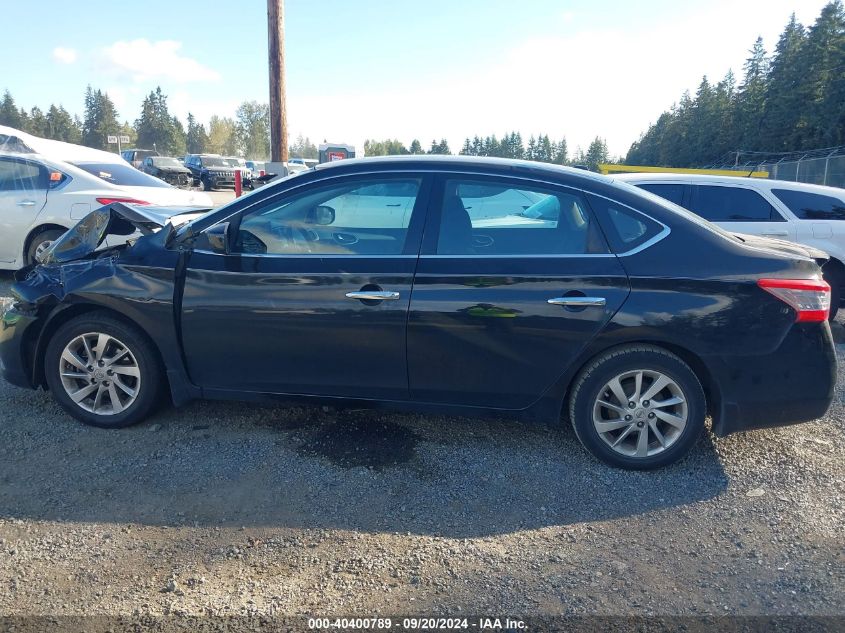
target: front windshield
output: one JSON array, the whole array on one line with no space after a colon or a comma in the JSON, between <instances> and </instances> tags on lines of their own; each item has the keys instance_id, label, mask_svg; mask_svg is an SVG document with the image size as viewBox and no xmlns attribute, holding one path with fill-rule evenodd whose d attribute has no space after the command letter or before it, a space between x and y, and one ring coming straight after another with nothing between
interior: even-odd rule
<instances>
[{"instance_id":1,"label":"front windshield","mask_svg":"<svg viewBox=\"0 0 845 633\"><path fill-rule=\"evenodd\" d=\"M180 162L176 158L162 157L160 158L153 158L152 161L153 165L160 167L178 167L182 166Z\"/></svg>"},{"instance_id":2,"label":"front windshield","mask_svg":"<svg viewBox=\"0 0 845 633\"><path fill-rule=\"evenodd\" d=\"M204 158L203 161L204 166L209 167L226 167L230 166L228 162L224 159L211 157L213 158Z\"/></svg>"},{"instance_id":3,"label":"front windshield","mask_svg":"<svg viewBox=\"0 0 845 633\"><path fill-rule=\"evenodd\" d=\"M227 158L225 159L224 159L228 165L234 167L238 167L242 166L242 164L241 159L235 158Z\"/></svg>"}]
</instances>

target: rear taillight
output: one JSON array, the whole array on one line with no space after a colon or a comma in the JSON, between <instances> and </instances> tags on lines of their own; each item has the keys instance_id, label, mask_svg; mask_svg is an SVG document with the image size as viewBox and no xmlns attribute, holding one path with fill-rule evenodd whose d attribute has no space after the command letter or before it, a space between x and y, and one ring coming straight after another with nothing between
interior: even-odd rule
<instances>
[{"instance_id":1,"label":"rear taillight","mask_svg":"<svg viewBox=\"0 0 845 633\"><path fill-rule=\"evenodd\" d=\"M139 205L149 205L150 203L146 201L130 198L112 197L101 197L96 199L99 203L103 205L107 205L115 203L119 203Z\"/></svg>"},{"instance_id":2,"label":"rear taillight","mask_svg":"<svg viewBox=\"0 0 845 633\"><path fill-rule=\"evenodd\" d=\"M801 280L779 279L759 279L757 285L793 308L797 312L796 322L822 322L827 320L829 314L831 291L829 284L822 280L811 279Z\"/></svg>"}]
</instances>

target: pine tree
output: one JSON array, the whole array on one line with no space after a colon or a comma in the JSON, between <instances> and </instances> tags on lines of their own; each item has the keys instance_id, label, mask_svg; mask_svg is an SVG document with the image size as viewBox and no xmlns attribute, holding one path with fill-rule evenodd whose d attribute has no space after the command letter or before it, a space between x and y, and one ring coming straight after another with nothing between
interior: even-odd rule
<instances>
[{"instance_id":1,"label":"pine tree","mask_svg":"<svg viewBox=\"0 0 845 633\"><path fill-rule=\"evenodd\" d=\"M744 67L745 75L737 96L737 111L736 115L737 129L737 142L739 147L750 150L762 149L761 134L766 103L766 98L768 86L768 72L769 64L763 44L762 38L758 37L751 51L751 55L746 61Z\"/></svg>"},{"instance_id":2,"label":"pine tree","mask_svg":"<svg viewBox=\"0 0 845 633\"><path fill-rule=\"evenodd\" d=\"M584 164L591 170L598 171L598 164L607 163L609 159L608 151L606 143L601 137L596 137L591 143L584 158Z\"/></svg>"},{"instance_id":3,"label":"pine tree","mask_svg":"<svg viewBox=\"0 0 845 633\"><path fill-rule=\"evenodd\" d=\"M21 116L21 111L16 105L14 99L9 91L5 90L0 105L0 125L8 126L19 130L23 130L26 122L24 117Z\"/></svg>"},{"instance_id":4,"label":"pine tree","mask_svg":"<svg viewBox=\"0 0 845 633\"><path fill-rule=\"evenodd\" d=\"M798 123L802 107L799 89L802 82L801 64L804 46L807 40L806 30L797 20L794 12L778 41L770 67L763 128L761 134L761 146L767 151L787 151L796 145Z\"/></svg>"},{"instance_id":5,"label":"pine tree","mask_svg":"<svg viewBox=\"0 0 845 633\"><path fill-rule=\"evenodd\" d=\"M176 118L170 115L167 105L167 97L159 86L143 100L140 117L136 120L135 127L137 134L137 143L141 148L153 149L164 155L179 155L185 153L186 141L186 136L181 124Z\"/></svg>"},{"instance_id":6,"label":"pine tree","mask_svg":"<svg viewBox=\"0 0 845 633\"><path fill-rule=\"evenodd\" d=\"M423 154L425 153L423 149L419 140L418 139L414 139L411 144L410 149L410 153L415 155L419 154Z\"/></svg>"},{"instance_id":7,"label":"pine tree","mask_svg":"<svg viewBox=\"0 0 845 633\"><path fill-rule=\"evenodd\" d=\"M61 106L51 105L46 115L49 131L47 137L52 139L77 144L81 143L82 138L81 127L78 120L71 117L69 113Z\"/></svg>"},{"instance_id":8,"label":"pine tree","mask_svg":"<svg viewBox=\"0 0 845 633\"><path fill-rule=\"evenodd\" d=\"M106 93L99 90L94 91L90 85L86 89L84 119L82 125L82 144L97 149L107 150L116 149L109 146L107 137L118 133L119 125L117 119L117 112L113 103Z\"/></svg>"},{"instance_id":9,"label":"pine tree","mask_svg":"<svg viewBox=\"0 0 845 633\"><path fill-rule=\"evenodd\" d=\"M204 125L198 124L193 114L189 112L187 119L186 144L186 152L190 154L199 154L205 152L208 141L208 137Z\"/></svg>"}]
</instances>

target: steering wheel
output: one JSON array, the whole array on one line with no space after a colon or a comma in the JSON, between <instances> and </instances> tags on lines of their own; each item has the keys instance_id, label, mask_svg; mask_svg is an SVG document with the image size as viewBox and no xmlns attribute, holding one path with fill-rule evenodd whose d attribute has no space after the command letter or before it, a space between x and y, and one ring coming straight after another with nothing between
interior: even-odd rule
<instances>
[{"instance_id":1,"label":"steering wheel","mask_svg":"<svg viewBox=\"0 0 845 633\"><path fill-rule=\"evenodd\" d=\"M312 253L311 243L318 239L315 234L298 225L291 225L289 224L282 227L282 236L286 243L286 249L294 253L299 252Z\"/></svg>"}]
</instances>

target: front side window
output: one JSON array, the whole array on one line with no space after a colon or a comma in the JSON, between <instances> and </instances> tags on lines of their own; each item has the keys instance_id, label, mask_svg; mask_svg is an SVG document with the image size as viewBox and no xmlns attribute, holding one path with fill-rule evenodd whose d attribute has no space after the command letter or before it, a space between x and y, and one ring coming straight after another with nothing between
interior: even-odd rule
<instances>
[{"instance_id":1,"label":"front side window","mask_svg":"<svg viewBox=\"0 0 845 633\"><path fill-rule=\"evenodd\" d=\"M46 189L46 171L36 164L22 161L4 159L0 159L0 191L13 191Z\"/></svg>"},{"instance_id":2,"label":"front side window","mask_svg":"<svg viewBox=\"0 0 845 633\"><path fill-rule=\"evenodd\" d=\"M571 255L608 252L605 243L587 208L585 201L579 193L555 191L523 184L511 184L489 180L446 180L441 215L437 253L443 255Z\"/></svg>"},{"instance_id":3,"label":"front side window","mask_svg":"<svg viewBox=\"0 0 845 633\"><path fill-rule=\"evenodd\" d=\"M694 212L710 221L717 222L748 222L771 221L785 221L769 202L755 191L746 188L725 186L698 185L693 187L694 191L690 208Z\"/></svg>"},{"instance_id":4,"label":"front side window","mask_svg":"<svg viewBox=\"0 0 845 633\"><path fill-rule=\"evenodd\" d=\"M779 189L773 189L772 193L789 208L792 213L801 219L822 220L845 220L845 200L835 197L826 195L793 190Z\"/></svg>"},{"instance_id":5,"label":"front side window","mask_svg":"<svg viewBox=\"0 0 845 633\"><path fill-rule=\"evenodd\" d=\"M277 202L265 205L243 216L236 231L232 251L246 254L317 255L400 255L403 251L413 210L419 193L421 182L418 178L382 179L363 180L313 188L301 193L284 196Z\"/></svg>"}]
</instances>

